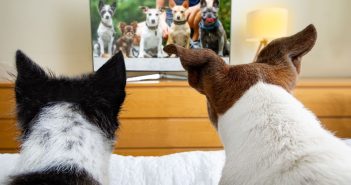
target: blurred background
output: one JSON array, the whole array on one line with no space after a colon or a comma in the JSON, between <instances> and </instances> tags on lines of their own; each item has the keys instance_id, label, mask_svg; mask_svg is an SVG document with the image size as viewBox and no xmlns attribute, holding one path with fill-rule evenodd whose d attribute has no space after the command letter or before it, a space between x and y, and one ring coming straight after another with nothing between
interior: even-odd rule
<instances>
[{"instance_id":1,"label":"blurred background","mask_svg":"<svg viewBox=\"0 0 351 185\"><path fill-rule=\"evenodd\" d=\"M47 67L60 74L74 75L92 71L92 59L89 0L72 1L68 0L29 0L25 1L19 0L0 0L0 22L1 26L0 35L0 75L2 79L7 79L6 71L13 71L15 49L21 49L41 65ZM351 17L349 13L351 1L347 0L325 1L311 0L307 1L303 0L236 0L231 3L232 8L231 17L232 28L231 33L231 63L235 64L251 62L254 56L259 43L247 41L246 18L248 13L256 9L274 7L280 7L288 10L288 22L287 35L293 34L311 23L315 25L318 31L318 39L315 47L303 60L302 77L319 77L323 78L342 77L351 77ZM222 5L230 2L222 0ZM131 12L124 12L120 15L128 14Z\"/></svg>"}]
</instances>

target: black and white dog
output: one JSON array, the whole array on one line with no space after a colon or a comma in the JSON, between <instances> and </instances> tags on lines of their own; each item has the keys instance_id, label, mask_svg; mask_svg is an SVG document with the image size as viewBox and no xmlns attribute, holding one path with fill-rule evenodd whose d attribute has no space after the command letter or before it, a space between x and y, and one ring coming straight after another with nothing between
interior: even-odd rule
<instances>
[{"instance_id":1,"label":"black and white dog","mask_svg":"<svg viewBox=\"0 0 351 185\"><path fill-rule=\"evenodd\" d=\"M12 185L105 185L109 184L109 162L114 143L115 132L119 124L117 117L125 98L126 72L123 56L121 51L108 61L94 74L87 75L77 78L56 77L47 73L32 61L19 50L16 55L16 64L18 73L15 86L18 124L21 130L21 136L22 144L18 163L7 184Z\"/></svg>"},{"instance_id":2,"label":"black and white dog","mask_svg":"<svg viewBox=\"0 0 351 185\"><path fill-rule=\"evenodd\" d=\"M99 0L99 12L101 19L99 26L97 30L98 40L98 47L94 46L94 48L98 48L100 49L100 53L99 53L101 57L105 56L106 50L109 57L112 56L113 46L115 31L113 22L112 18L115 12L116 6L116 2L115 2L110 5L106 4L103 0Z\"/></svg>"},{"instance_id":3,"label":"black and white dog","mask_svg":"<svg viewBox=\"0 0 351 185\"><path fill-rule=\"evenodd\" d=\"M212 4L208 2L206 1L208 0L201 0L200 5L201 3L201 20L199 25L200 27L200 41L201 43L203 48L208 48L212 50L221 56L224 56L229 54L229 47L227 43L227 38L226 33L222 24L218 18L219 4L219 0L213 0Z\"/></svg>"}]
</instances>

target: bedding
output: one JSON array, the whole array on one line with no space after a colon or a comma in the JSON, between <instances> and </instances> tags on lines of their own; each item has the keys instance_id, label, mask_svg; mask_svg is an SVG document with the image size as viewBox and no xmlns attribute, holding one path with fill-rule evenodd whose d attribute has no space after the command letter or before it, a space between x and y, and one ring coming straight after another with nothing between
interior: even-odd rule
<instances>
[{"instance_id":1,"label":"bedding","mask_svg":"<svg viewBox=\"0 0 351 185\"><path fill-rule=\"evenodd\" d=\"M193 152L187 152L168 155L157 157L134 157L117 155L113 154L111 158L110 169L110 185L190 185L194 184L199 185L217 185L220 179L222 166L224 165L224 151L195 151ZM8 176L16 163L19 154L0 154L0 183L1 185L5 184L7 176Z\"/></svg>"},{"instance_id":2,"label":"bedding","mask_svg":"<svg viewBox=\"0 0 351 185\"><path fill-rule=\"evenodd\" d=\"M193 152L186 152L156 157L138 157L115 155L114 153L111 157L110 170L110 185L217 185L220 179L222 167L224 164L225 156L224 151L195 151ZM0 185L5 184L7 177L13 169L16 163L19 154L0 154ZM351 139L344 140L351 148Z\"/></svg>"}]
</instances>

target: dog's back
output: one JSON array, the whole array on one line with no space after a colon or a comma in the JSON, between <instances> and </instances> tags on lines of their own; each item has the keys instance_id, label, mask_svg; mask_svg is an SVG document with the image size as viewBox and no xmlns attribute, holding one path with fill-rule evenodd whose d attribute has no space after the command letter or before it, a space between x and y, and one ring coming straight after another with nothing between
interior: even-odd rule
<instances>
[{"instance_id":1,"label":"dog's back","mask_svg":"<svg viewBox=\"0 0 351 185\"><path fill-rule=\"evenodd\" d=\"M220 184L225 185L250 185L254 184L267 185L311 184L316 185L348 185L351 181L351 149L338 138L323 128L317 118L290 94L296 86L297 77L300 72L302 57L311 50L317 40L317 32L314 26L310 25L300 32L289 37L276 39L268 44L259 54L255 62L248 64L229 66L217 55L212 51L207 49L197 50L187 50L175 45L170 45L165 47L166 52L179 55L182 65L188 72L188 78L189 84L202 94L206 95L208 112L210 120L218 129L226 155L226 161L222 173L222 178Z\"/></svg>"},{"instance_id":2,"label":"dog's back","mask_svg":"<svg viewBox=\"0 0 351 185\"><path fill-rule=\"evenodd\" d=\"M341 140L336 138L328 131L323 128L315 115L308 110L296 99L284 89L278 86L259 82L254 85L224 114L218 118L219 125L218 130L224 145L228 159L223 170L221 184L251 184L274 185L282 184L287 185L305 184L324 185L348 185L351 181L351 148L345 145Z\"/></svg>"},{"instance_id":3,"label":"dog's back","mask_svg":"<svg viewBox=\"0 0 351 185\"><path fill-rule=\"evenodd\" d=\"M119 53L111 59L94 74L84 76L77 78L54 77L49 75L22 53L18 51L16 64L18 73L15 85L17 109L17 117L19 126L21 130L21 137L22 143L19 161L9 180L9 185L35 185L74 185L78 184L91 185L108 184L109 178L108 174L110 157L114 142L114 134L118 126L117 115L124 100L126 79L123 55Z\"/></svg>"}]
</instances>

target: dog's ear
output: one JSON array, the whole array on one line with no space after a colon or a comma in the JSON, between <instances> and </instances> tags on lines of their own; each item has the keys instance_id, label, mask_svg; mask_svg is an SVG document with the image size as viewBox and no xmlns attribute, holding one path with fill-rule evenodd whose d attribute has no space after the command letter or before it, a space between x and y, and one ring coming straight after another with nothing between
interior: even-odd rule
<instances>
[{"instance_id":1,"label":"dog's ear","mask_svg":"<svg viewBox=\"0 0 351 185\"><path fill-rule=\"evenodd\" d=\"M138 26L138 22L137 21L133 21L131 24L132 28L133 26L133 31L136 32Z\"/></svg>"},{"instance_id":2,"label":"dog's ear","mask_svg":"<svg viewBox=\"0 0 351 185\"><path fill-rule=\"evenodd\" d=\"M100 11L103 7L105 3L104 0L99 0L99 2L98 7Z\"/></svg>"},{"instance_id":3,"label":"dog's ear","mask_svg":"<svg viewBox=\"0 0 351 185\"><path fill-rule=\"evenodd\" d=\"M203 93L203 76L204 70L203 72L204 67L208 67L205 71L206 75L217 75L222 70L227 67L224 61L213 51L209 49L187 49L180 46L173 44L171 44L164 47L164 51L170 54L176 54L180 59L182 66L187 70L188 74L188 80L190 85L196 89L201 93Z\"/></svg>"},{"instance_id":4,"label":"dog's ear","mask_svg":"<svg viewBox=\"0 0 351 185\"><path fill-rule=\"evenodd\" d=\"M182 4L183 7L187 9L188 7L189 9L189 0L184 0Z\"/></svg>"},{"instance_id":5,"label":"dog's ear","mask_svg":"<svg viewBox=\"0 0 351 185\"><path fill-rule=\"evenodd\" d=\"M140 6L140 9L144 12L142 13L147 13L149 9L147 6Z\"/></svg>"},{"instance_id":6,"label":"dog's ear","mask_svg":"<svg viewBox=\"0 0 351 185\"><path fill-rule=\"evenodd\" d=\"M114 13L116 9L116 4L117 6L116 2L113 2L111 5L111 9L112 9Z\"/></svg>"},{"instance_id":7,"label":"dog's ear","mask_svg":"<svg viewBox=\"0 0 351 185\"><path fill-rule=\"evenodd\" d=\"M310 51L313 47L316 41L317 37L317 32L314 26L311 24L303 30L296 34L289 37L280 38L272 41L260 52L257 59L256 63L267 63L273 65L291 65L295 66L297 72L299 73L300 71L301 58Z\"/></svg>"},{"instance_id":8,"label":"dog's ear","mask_svg":"<svg viewBox=\"0 0 351 185\"><path fill-rule=\"evenodd\" d=\"M201 0L200 2L201 8L206 7L207 7L207 3L206 0Z\"/></svg>"},{"instance_id":9,"label":"dog's ear","mask_svg":"<svg viewBox=\"0 0 351 185\"><path fill-rule=\"evenodd\" d=\"M124 34L125 29L124 29L126 25L126 23L124 22L120 22L118 28L119 26L119 28L122 34L123 32Z\"/></svg>"},{"instance_id":10,"label":"dog's ear","mask_svg":"<svg viewBox=\"0 0 351 185\"><path fill-rule=\"evenodd\" d=\"M38 81L40 82L47 79L48 77L43 69L33 62L30 58L25 55L22 51L18 50L16 53L16 60L17 76L16 83L19 82L21 82L21 84L27 82L32 83Z\"/></svg>"},{"instance_id":11,"label":"dog's ear","mask_svg":"<svg viewBox=\"0 0 351 185\"><path fill-rule=\"evenodd\" d=\"M176 2L175 4L174 0L169 0L169 7L172 9L175 5L176 7Z\"/></svg>"},{"instance_id":12,"label":"dog's ear","mask_svg":"<svg viewBox=\"0 0 351 185\"><path fill-rule=\"evenodd\" d=\"M126 69L124 60L122 52L118 52L118 53L111 57L93 76L92 81L94 89L99 91L99 97L105 99L107 104L111 104L114 110L113 110L115 115L119 110L120 105L123 103L125 97L126 75Z\"/></svg>"},{"instance_id":13,"label":"dog's ear","mask_svg":"<svg viewBox=\"0 0 351 185\"><path fill-rule=\"evenodd\" d=\"M49 81L49 77L41 67L36 64L28 57L22 52L18 50L16 53L16 60L17 76L15 84L16 109L17 111L17 119L23 133L27 132L29 128L29 124L39 110L39 108L42 103L47 97L40 92L46 92L46 85Z\"/></svg>"},{"instance_id":14,"label":"dog's ear","mask_svg":"<svg viewBox=\"0 0 351 185\"><path fill-rule=\"evenodd\" d=\"M162 14L165 10L165 8L164 7L160 7L159 10Z\"/></svg>"},{"instance_id":15,"label":"dog's ear","mask_svg":"<svg viewBox=\"0 0 351 185\"><path fill-rule=\"evenodd\" d=\"M201 57L206 57L203 55L205 50L197 49L188 50L183 47L179 46L175 44L171 44L164 47L164 51L168 53L169 54L175 54L179 57L184 68L184 69L188 70L190 68L200 66L208 62L208 61Z\"/></svg>"},{"instance_id":16,"label":"dog's ear","mask_svg":"<svg viewBox=\"0 0 351 185\"><path fill-rule=\"evenodd\" d=\"M218 8L219 8L219 0L214 0L213 3L213 7Z\"/></svg>"},{"instance_id":17,"label":"dog's ear","mask_svg":"<svg viewBox=\"0 0 351 185\"><path fill-rule=\"evenodd\" d=\"M126 84L126 69L124 60L122 52L119 52L113 56L94 74L94 78L99 82L96 82L102 86L104 86L109 87L113 89L124 89L124 88Z\"/></svg>"}]
</instances>

